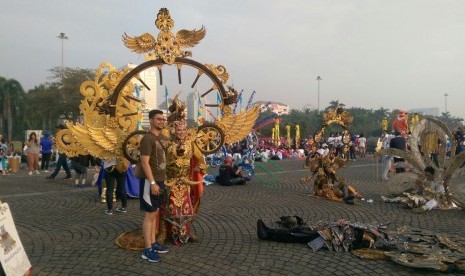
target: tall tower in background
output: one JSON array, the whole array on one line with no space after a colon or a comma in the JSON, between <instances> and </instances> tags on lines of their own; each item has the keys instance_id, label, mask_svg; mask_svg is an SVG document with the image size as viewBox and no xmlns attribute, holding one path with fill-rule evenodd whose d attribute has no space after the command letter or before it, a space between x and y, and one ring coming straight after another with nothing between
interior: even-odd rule
<instances>
[{"instance_id":1,"label":"tall tower in background","mask_svg":"<svg viewBox=\"0 0 465 276\"><path fill-rule=\"evenodd\" d=\"M153 109L156 109L158 105L157 100L158 91L157 90L157 77L156 73L157 73L155 68L150 68L140 73L140 77L145 84L151 89L149 90L141 83L135 79L132 80L133 83L138 86L140 93L140 97L143 102L143 110L147 112ZM127 64L126 68L127 67L132 69L136 67L136 64Z\"/></svg>"},{"instance_id":2,"label":"tall tower in background","mask_svg":"<svg viewBox=\"0 0 465 276\"><path fill-rule=\"evenodd\" d=\"M142 122L141 126L145 129L151 128L150 127L148 116L148 112L153 109L157 109L157 93L158 95L157 86L157 77L156 73L157 73L155 68L150 68L143 71L140 75L141 80L147 85L149 89L148 89L141 83L137 79L133 79L131 82L139 88L139 96L142 101ZM134 64L128 64L122 68L128 68L133 69L138 65Z\"/></svg>"},{"instance_id":3,"label":"tall tower in background","mask_svg":"<svg viewBox=\"0 0 465 276\"><path fill-rule=\"evenodd\" d=\"M196 122L197 120L197 118L199 107L198 105L199 95L197 91L196 91L189 93L187 96L187 119Z\"/></svg>"}]
</instances>

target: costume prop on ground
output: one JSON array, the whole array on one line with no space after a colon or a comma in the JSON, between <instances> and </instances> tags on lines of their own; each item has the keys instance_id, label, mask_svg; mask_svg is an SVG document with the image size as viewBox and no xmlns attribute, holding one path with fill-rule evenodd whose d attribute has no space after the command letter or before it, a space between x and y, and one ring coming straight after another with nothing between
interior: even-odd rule
<instances>
[{"instance_id":1,"label":"costume prop on ground","mask_svg":"<svg viewBox=\"0 0 465 276\"><path fill-rule=\"evenodd\" d=\"M333 222L320 222L313 226L306 224L303 219L297 216L283 216L277 223L282 227L278 228L270 228L261 220L257 220L257 234L260 239L288 243L306 243L314 252L325 248L331 251L350 252L361 258L368 259L386 259L405 266L447 272L465 273L465 239L432 232L427 230L400 227L396 229L389 229L386 224L380 224L374 225L348 221L343 219Z\"/></svg>"},{"instance_id":2,"label":"costume prop on ground","mask_svg":"<svg viewBox=\"0 0 465 276\"><path fill-rule=\"evenodd\" d=\"M409 147L409 151L401 150L393 148L383 149L375 153L375 156L381 156L385 155L398 156L406 160L415 174L421 174L427 166L431 166L435 170L434 182L444 185L446 203L449 207L453 207L452 203L460 207L465 207L464 203L462 202L451 193L449 185L451 179L465 174L465 167L462 167L465 161L465 152L455 155L455 149L457 145L456 141L452 139L451 152L450 157L446 158L447 148L447 137L453 137L451 132L443 122L433 118L425 117L416 124L411 134L407 139L407 143ZM398 195L399 191L403 191L415 187L415 181L410 181L417 178L413 175L408 173L399 173L394 175L387 181L391 191L398 191L393 195Z\"/></svg>"}]
</instances>

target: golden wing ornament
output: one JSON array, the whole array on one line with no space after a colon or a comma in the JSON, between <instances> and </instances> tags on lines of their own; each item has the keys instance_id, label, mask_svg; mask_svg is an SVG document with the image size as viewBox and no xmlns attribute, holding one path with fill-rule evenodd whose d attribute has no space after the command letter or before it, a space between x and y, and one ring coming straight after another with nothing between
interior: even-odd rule
<instances>
[{"instance_id":1,"label":"golden wing ornament","mask_svg":"<svg viewBox=\"0 0 465 276\"><path fill-rule=\"evenodd\" d=\"M241 113L237 114L227 114L222 118L217 120L216 123L223 131L225 134L225 143L229 144L243 140L251 131L260 112L260 108L259 105L256 105L251 108Z\"/></svg>"},{"instance_id":2,"label":"golden wing ornament","mask_svg":"<svg viewBox=\"0 0 465 276\"><path fill-rule=\"evenodd\" d=\"M206 34L206 30L204 26L202 24L202 26L199 30L193 29L195 30L184 30L186 29L181 30L176 33L176 37L175 39L180 47L192 47L196 45L204 38Z\"/></svg>"},{"instance_id":3,"label":"golden wing ornament","mask_svg":"<svg viewBox=\"0 0 465 276\"><path fill-rule=\"evenodd\" d=\"M80 145L73 136L70 130L68 129L64 129L59 131L58 131L54 139L55 142L57 147L59 148L61 152L66 154L69 157L73 157L78 155L81 154L83 155L88 154L87 150Z\"/></svg>"},{"instance_id":4,"label":"golden wing ornament","mask_svg":"<svg viewBox=\"0 0 465 276\"><path fill-rule=\"evenodd\" d=\"M99 146L106 151L114 152L118 146L117 137L118 139L117 134L119 129L113 128L104 127L102 128L88 128L88 132L92 140Z\"/></svg>"},{"instance_id":5,"label":"golden wing ornament","mask_svg":"<svg viewBox=\"0 0 465 276\"><path fill-rule=\"evenodd\" d=\"M125 46L134 52L139 53L146 53L154 50L156 45L156 40L151 34L147 33L145 33L139 36L135 37L131 37L125 33L124 33L122 37L123 42Z\"/></svg>"}]
</instances>

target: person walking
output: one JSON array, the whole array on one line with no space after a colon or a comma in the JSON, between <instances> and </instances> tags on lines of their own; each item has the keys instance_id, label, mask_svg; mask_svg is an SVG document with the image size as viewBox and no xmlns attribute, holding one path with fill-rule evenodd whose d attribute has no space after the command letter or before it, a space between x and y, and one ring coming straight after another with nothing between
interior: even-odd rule
<instances>
[{"instance_id":1,"label":"person walking","mask_svg":"<svg viewBox=\"0 0 465 276\"><path fill-rule=\"evenodd\" d=\"M50 133L46 132L43 137L40 141L42 158L41 163L41 170L45 172L46 173L48 173L49 164L52 153L52 149L53 143L50 138Z\"/></svg>"},{"instance_id":2,"label":"person walking","mask_svg":"<svg viewBox=\"0 0 465 276\"><path fill-rule=\"evenodd\" d=\"M166 253L170 250L166 247L157 243L157 229L159 229L160 217L160 208L163 202L166 177L166 164L165 147L162 140L161 135L166 120L161 110L151 110L149 113L150 131L142 139L140 143L140 165L143 171L143 175L137 175L140 179L140 209L146 213L143 222L144 249L141 258L150 262L159 262L160 260L158 253Z\"/></svg>"},{"instance_id":3,"label":"person walking","mask_svg":"<svg viewBox=\"0 0 465 276\"><path fill-rule=\"evenodd\" d=\"M366 157L366 146L367 142L366 138L365 138L363 133L361 133L358 139L358 146L359 150L360 158L362 158Z\"/></svg>"},{"instance_id":4,"label":"person walking","mask_svg":"<svg viewBox=\"0 0 465 276\"><path fill-rule=\"evenodd\" d=\"M29 171L29 175L31 175L35 172L37 174L39 174L39 165L38 165L40 149L40 145L35 132L31 132L29 136L28 140L26 143L27 148L26 150L27 160Z\"/></svg>"},{"instance_id":5,"label":"person walking","mask_svg":"<svg viewBox=\"0 0 465 276\"><path fill-rule=\"evenodd\" d=\"M63 167L66 173L66 177L63 179L71 179L72 177L67 161L67 156L65 153L59 152L58 153L58 159L56 165L56 167L54 171L50 176L46 177L46 178L53 181L58 174L62 167ZM67 128L63 125L58 125L56 129L57 129L57 131Z\"/></svg>"}]
</instances>

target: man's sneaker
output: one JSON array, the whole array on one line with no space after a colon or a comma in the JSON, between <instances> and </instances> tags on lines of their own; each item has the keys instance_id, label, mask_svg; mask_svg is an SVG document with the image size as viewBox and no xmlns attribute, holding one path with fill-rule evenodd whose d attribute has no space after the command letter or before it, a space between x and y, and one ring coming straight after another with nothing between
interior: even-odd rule
<instances>
[{"instance_id":1,"label":"man's sneaker","mask_svg":"<svg viewBox=\"0 0 465 276\"><path fill-rule=\"evenodd\" d=\"M35 172L37 175L40 174L38 170L35 170Z\"/></svg>"},{"instance_id":2,"label":"man's sneaker","mask_svg":"<svg viewBox=\"0 0 465 276\"><path fill-rule=\"evenodd\" d=\"M163 245L161 245L157 243L153 243L151 249L156 252L159 253L167 253L169 252L169 248Z\"/></svg>"},{"instance_id":3,"label":"man's sneaker","mask_svg":"<svg viewBox=\"0 0 465 276\"><path fill-rule=\"evenodd\" d=\"M122 208L116 208L115 211L121 213L127 213L127 210L126 209L121 207Z\"/></svg>"},{"instance_id":4,"label":"man's sneaker","mask_svg":"<svg viewBox=\"0 0 465 276\"><path fill-rule=\"evenodd\" d=\"M144 249L143 254L141 256L142 259L147 260L150 262L159 262L161 259L159 255L151 248L147 249Z\"/></svg>"},{"instance_id":5,"label":"man's sneaker","mask_svg":"<svg viewBox=\"0 0 465 276\"><path fill-rule=\"evenodd\" d=\"M50 172L48 170L44 170L45 174L46 173Z\"/></svg>"},{"instance_id":6,"label":"man's sneaker","mask_svg":"<svg viewBox=\"0 0 465 276\"><path fill-rule=\"evenodd\" d=\"M31 175L34 173L31 171L30 170L28 174Z\"/></svg>"},{"instance_id":7,"label":"man's sneaker","mask_svg":"<svg viewBox=\"0 0 465 276\"><path fill-rule=\"evenodd\" d=\"M109 215L113 215L113 211L111 210L105 210L105 214Z\"/></svg>"}]
</instances>

